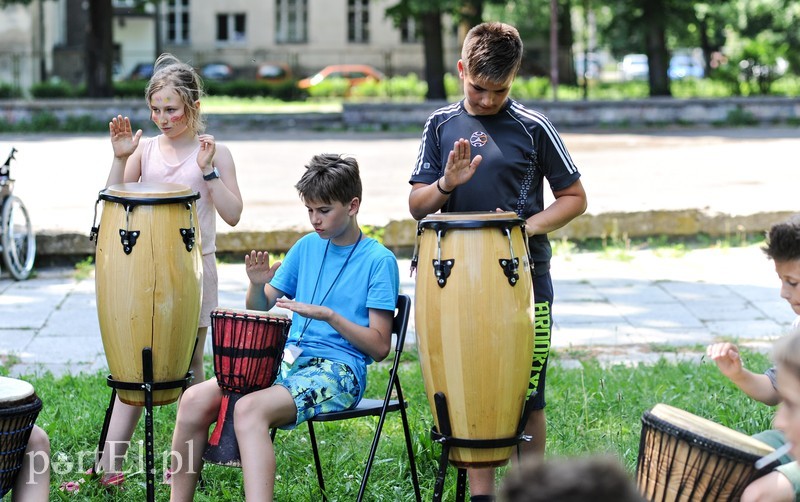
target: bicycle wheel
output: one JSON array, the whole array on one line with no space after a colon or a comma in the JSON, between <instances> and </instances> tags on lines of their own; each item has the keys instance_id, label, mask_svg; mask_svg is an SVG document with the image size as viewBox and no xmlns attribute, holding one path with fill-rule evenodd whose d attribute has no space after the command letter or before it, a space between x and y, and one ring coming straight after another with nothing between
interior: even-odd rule
<instances>
[{"instance_id":1,"label":"bicycle wheel","mask_svg":"<svg viewBox=\"0 0 800 502\"><path fill-rule=\"evenodd\" d=\"M2 256L6 267L16 280L23 280L28 278L33 268L36 248L35 237L27 210L19 197L11 195L3 201L0 229L2 233Z\"/></svg>"}]
</instances>

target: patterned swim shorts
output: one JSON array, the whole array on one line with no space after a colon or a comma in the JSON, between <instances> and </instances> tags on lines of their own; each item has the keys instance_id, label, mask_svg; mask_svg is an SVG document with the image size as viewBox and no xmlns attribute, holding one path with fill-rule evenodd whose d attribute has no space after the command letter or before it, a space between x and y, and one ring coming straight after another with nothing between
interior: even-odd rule
<instances>
[{"instance_id":1,"label":"patterned swim shorts","mask_svg":"<svg viewBox=\"0 0 800 502\"><path fill-rule=\"evenodd\" d=\"M281 370L274 384L284 386L290 393L293 398L297 408L297 418L294 424L285 425L280 429L292 429L303 422L321 413L345 410L350 408L357 404L359 393L359 388L353 371L345 364L321 358L300 356L291 366L285 360L281 366Z\"/></svg>"}]
</instances>

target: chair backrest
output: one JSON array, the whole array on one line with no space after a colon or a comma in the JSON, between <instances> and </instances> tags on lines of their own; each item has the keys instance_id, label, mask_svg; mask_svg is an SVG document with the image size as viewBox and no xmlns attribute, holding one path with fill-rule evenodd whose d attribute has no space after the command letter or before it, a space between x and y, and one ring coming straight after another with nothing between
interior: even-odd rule
<instances>
[{"instance_id":1,"label":"chair backrest","mask_svg":"<svg viewBox=\"0 0 800 502\"><path fill-rule=\"evenodd\" d=\"M406 334L410 315L411 305L411 298L407 295L399 293L397 301L397 311L393 319L392 331L396 336L395 350L397 354L401 353L404 347Z\"/></svg>"}]
</instances>

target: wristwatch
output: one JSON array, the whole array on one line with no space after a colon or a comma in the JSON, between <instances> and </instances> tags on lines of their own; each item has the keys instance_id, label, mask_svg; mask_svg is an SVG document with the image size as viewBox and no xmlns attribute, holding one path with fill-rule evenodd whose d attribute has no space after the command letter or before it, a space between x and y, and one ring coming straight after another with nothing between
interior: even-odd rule
<instances>
[{"instance_id":1,"label":"wristwatch","mask_svg":"<svg viewBox=\"0 0 800 502\"><path fill-rule=\"evenodd\" d=\"M202 176L205 181L209 181L220 177L219 171L218 171L217 167L214 167L212 171L208 174Z\"/></svg>"}]
</instances>

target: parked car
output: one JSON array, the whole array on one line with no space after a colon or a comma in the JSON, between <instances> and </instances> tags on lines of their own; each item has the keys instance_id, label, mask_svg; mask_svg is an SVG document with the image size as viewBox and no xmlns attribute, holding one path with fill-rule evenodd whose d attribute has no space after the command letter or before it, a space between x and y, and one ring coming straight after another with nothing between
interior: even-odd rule
<instances>
[{"instance_id":1,"label":"parked car","mask_svg":"<svg viewBox=\"0 0 800 502\"><path fill-rule=\"evenodd\" d=\"M357 64L342 64L340 65L331 65L324 68L314 75L310 77L303 79L298 82L298 87L302 89L308 89L326 80L336 78L348 79L350 88L354 87L370 79L378 81L383 80L385 77L382 72L369 65Z\"/></svg>"},{"instance_id":2,"label":"parked car","mask_svg":"<svg viewBox=\"0 0 800 502\"><path fill-rule=\"evenodd\" d=\"M704 78L704 70L701 62L688 55L675 55L671 58L668 70L668 78L675 80L686 78Z\"/></svg>"},{"instance_id":3,"label":"parked car","mask_svg":"<svg viewBox=\"0 0 800 502\"><path fill-rule=\"evenodd\" d=\"M154 63L137 63L128 75L126 80L148 80L152 77L154 70Z\"/></svg>"},{"instance_id":4,"label":"parked car","mask_svg":"<svg viewBox=\"0 0 800 502\"><path fill-rule=\"evenodd\" d=\"M620 68L621 78L625 81L647 79L649 74L649 68L647 55L643 54L629 54L624 56Z\"/></svg>"},{"instance_id":5,"label":"parked car","mask_svg":"<svg viewBox=\"0 0 800 502\"><path fill-rule=\"evenodd\" d=\"M232 67L225 63L218 63L209 63L202 66L200 70L201 76L205 79L223 81L232 79L234 75L234 71Z\"/></svg>"},{"instance_id":6,"label":"parked car","mask_svg":"<svg viewBox=\"0 0 800 502\"><path fill-rule=\"evenodd\" d=\"M284 63L275 63L269 62L267 63L263 63L258 66L256 72L256 80L264 82L277 83L285 82L292 79L292 72L290 67Z\"/></svg>"}]
</instances>

